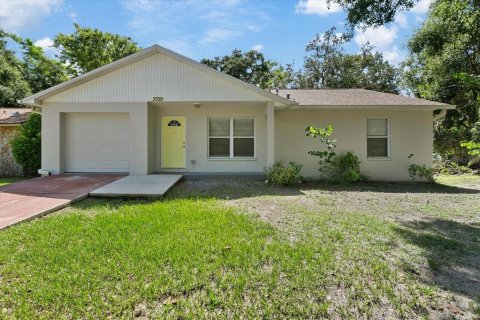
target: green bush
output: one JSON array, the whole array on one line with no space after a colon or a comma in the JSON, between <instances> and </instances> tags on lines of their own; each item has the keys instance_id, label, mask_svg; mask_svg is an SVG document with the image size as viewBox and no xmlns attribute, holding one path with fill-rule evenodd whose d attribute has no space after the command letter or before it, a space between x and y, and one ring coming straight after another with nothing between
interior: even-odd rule
<instances>
[{"instance_id":1,"label":"green bush","mask_svg":"<svg viewBox=\"0 0 480 320\"><path fill-rule=\"evenodd\" d=\"M417 176L423 179L423 178L427 180L427 182L433 183L435 181L434 172L433 168L428 167L425 165L420 166L420 165L415 164L411 164L408 169L409 174L412 180L412 181L416 179Z\"/></svg>"},{"instance_id":2,"label":"green bush","mask_svg":"<svg viewBox=\"0 0 480 320\"><path fill-rule=\"evenodd\" d=\"M31 113L26 122L21 127L18 135L11 141L12 152L16 162L22 166L24 175L29 176L37 175L37 171L41 166L41 115L37 113Z\"/></svg>"},{"instance_id":3,"label":"green bush","mask_svg":"<svg viewBox=\"0 0 480 320\"><path fill-rule=\"evenodd\" d=\"M445 160L437 156L438 157L434 157L433 164L433 170L435 174L460 175L458 174L472 174L474 171L468 167L460 165L454 161L450 160Z\"/></svg>"},{"instance_id":4,"label":"green bush","mask_svg":"<svg viewBox=\"0 0 480 320\"><path fill-rule=\"evenodd\" d=\"M268 183L280 186L290 186L295 184L301 181L300 171L302 167L302 164L297 164L294 162L290 162L287 167L283 165L282 161L276 161L273 166L266 169L266 179Z\"/></svg>"},{"instance_id":5,"label":"green bush","mask_svg":"<svg viewBox=\"0 0 480 320\"><path fill-rule=\"evenodd\" d=\"M334 174L327 180L334 182L341 183L345 183L349 184L366 180L366 176L361 172L360 167L360 162L358 158L352 151L348 151L347 153L338 155L334 158L333 163Z\"/></svg>"}]
</instances>

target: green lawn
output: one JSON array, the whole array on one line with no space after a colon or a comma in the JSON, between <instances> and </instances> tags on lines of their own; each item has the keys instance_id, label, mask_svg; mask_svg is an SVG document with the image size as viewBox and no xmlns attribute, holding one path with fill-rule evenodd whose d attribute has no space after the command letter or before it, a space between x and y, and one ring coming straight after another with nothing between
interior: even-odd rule
<instances>
[{"instance_id":1,"label":"green lawn","mask_svg":"<svg viewBox=\"0 0 480 320\"><path fill-rule=\"evenodd\" d=\"M9 184L25 179L24 177L0 177L0 186L8 185Z\"/></svg>"},{"instance_id":2,"label":"green lawn","mask_svg":"<svg viewBox=\"0 0 480 320\"><path fill-rule=\"evenodd\" d=\"M474 190L423 184L366 184L352 187L313 185L285 188L270 187L261 182L221 180L181 182L163 201L105 200L89 199L51 215L0 232L0 317L29 318L240 318L355 318L364 317L385 318L450 317L471 318L479 315L480 208L479 193Z\"/></svg>"}]
</instances>

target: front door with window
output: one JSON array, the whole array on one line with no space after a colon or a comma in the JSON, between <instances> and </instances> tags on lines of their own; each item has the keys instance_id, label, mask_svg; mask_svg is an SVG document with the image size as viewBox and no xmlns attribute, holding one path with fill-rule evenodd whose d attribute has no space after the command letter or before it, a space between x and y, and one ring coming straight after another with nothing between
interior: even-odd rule
<instances>
[{"instance_id":1,"label":"front door with window","mask_svg":"<svg viewBox=\"0 0 480 320\"><path fill-rule=\"evenodd\" d=\"M161 122L162 129L161 150L162 168L173 168L182 169L186 167L186 120L184 116L163 116Z\"/></svg>"}]
</instances>

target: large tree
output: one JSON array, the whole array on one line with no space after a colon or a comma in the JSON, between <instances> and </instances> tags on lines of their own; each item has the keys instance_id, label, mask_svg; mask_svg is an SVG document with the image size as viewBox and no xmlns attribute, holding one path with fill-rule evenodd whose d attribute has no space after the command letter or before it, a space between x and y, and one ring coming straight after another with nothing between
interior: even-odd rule
<instances>
[{"instance_id":1,"label":"large tree","mask_svg":"<svg viewBox=\"0 0 480 320\"><path fill-rule=\"evenodd\" d=\"M465 162L469 159L465 149L460 146L461 141L473 141L480 142L480 8L480 0L438 0L433 4L430 12L424 24L414 35L409 42L410 55L406 63L406 70L405 74L406 82L416 96L424 98L456 105L457 109L449 111L435 123L435 147L437 151L446 156L452 156L456 161Z\"/></svg>"},{"instance_id":2,"label":"large tree","mask_svg":"<svg viewBox=\"0 0 480 320\"><path fill-rule=\"evenodd\" d=\"M200 62L212 68L230 75L234 77L257 86L261 88L268 89L278 88L287 86L290 80L288 71L286 70L275 61L267 59L261 52L255 50L251 50L244 53L240 50L236 49L231 54L220 57L218 56L212 59L202 59Z\"/></svg>"},{"instance_id":3,"label":"large tree","mask_svg":"<svg viewBox=\"0 0 480 320\"><path fill-rule=\"evenodd\" d=\"M14 107L18 106L17 100L29 95L31 91L29 84L23 77L22 71L23 69L22 61L15 56L15 51L7 49L7 43L10 36L1 29L0 30L0 107Z\"/></svg>"},{"instance_id":4,"label":"large tree","mask_svg":"<svg viewBox=\"0 0 480 320\"><path fill-rule=\"evenodd\" d=\"M328 0L330 6L335 3L340 5L347 13L347 24L350 25L352 32L354 27L364 28L369 27L377 27L394 21L396 14L401 11L410 10L419 0Z\"/></svg>"},{"instance_id":5,"label":"large tree","mask_svg":"<svg viewBox=\"0 0 480 320\"><path fill-rule=\"evenodd\" d=\"M68 80L72 70L70 67L63 64L57 60L46 56L42 48L34 45L33 41L29 39L21 39L20 37L12 35L12 38L21 46L22 50L23 64L22 73L24 78L29 84L32 92L35 93L41 91Z\"/></svg>"},{"instance_id":6,"label":"large tree","mask_svg":"<svg viewBox=\"0 0 480 320\"><path fill-rule=\"evenodd\" d=\"M74 24L75 28L75 32L71 34L67 34L59 33L54 39L54 45L59 51L59 58L62 63L72 66L75 75L85 73L93 70L124 57L139 51L140 49L137 45L131 38L86 27L82 27L78 24Z\"/></svg>"},{"instance_id":7,"label":"large tree","mask_svg":"<svg viewBox=\"0 0 480 320\"><path fill-rule=\"evenodd\" d=\"M304 65L304 70L296 73L296 78L295 87L304 88L361 88L391 93L399 93L399 74L397 69L384 60L382 54L373 51L373 47L368 44L362 46L360 54L346 54L343 49L344 44L348 41L348 37L342 34L337 34L335 28L332 28L321 35L316 35L314 39L308 43L306 50L307 54Z\"/></svg>"}]
</instances>

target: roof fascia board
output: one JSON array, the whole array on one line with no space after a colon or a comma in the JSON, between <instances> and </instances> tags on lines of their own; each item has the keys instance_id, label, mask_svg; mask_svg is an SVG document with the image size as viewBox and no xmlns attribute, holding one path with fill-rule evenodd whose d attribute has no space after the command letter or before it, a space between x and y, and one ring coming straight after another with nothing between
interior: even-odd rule
<instances>
[{"instance_id":1,"label":"roof fascia board","mask_svg":"<svg viewBox=\"0 0 480 320\"><path fill-rule=\"evenodd\" d=\"M323 110L334 109L381 109L416 110L451 110L457 108L453 105L444 104L446 105L353 105L349 106L339 105L301 105L293 106L289 109L293 110L312 109L319 109Z\"/></svg>"}]
</instances>

